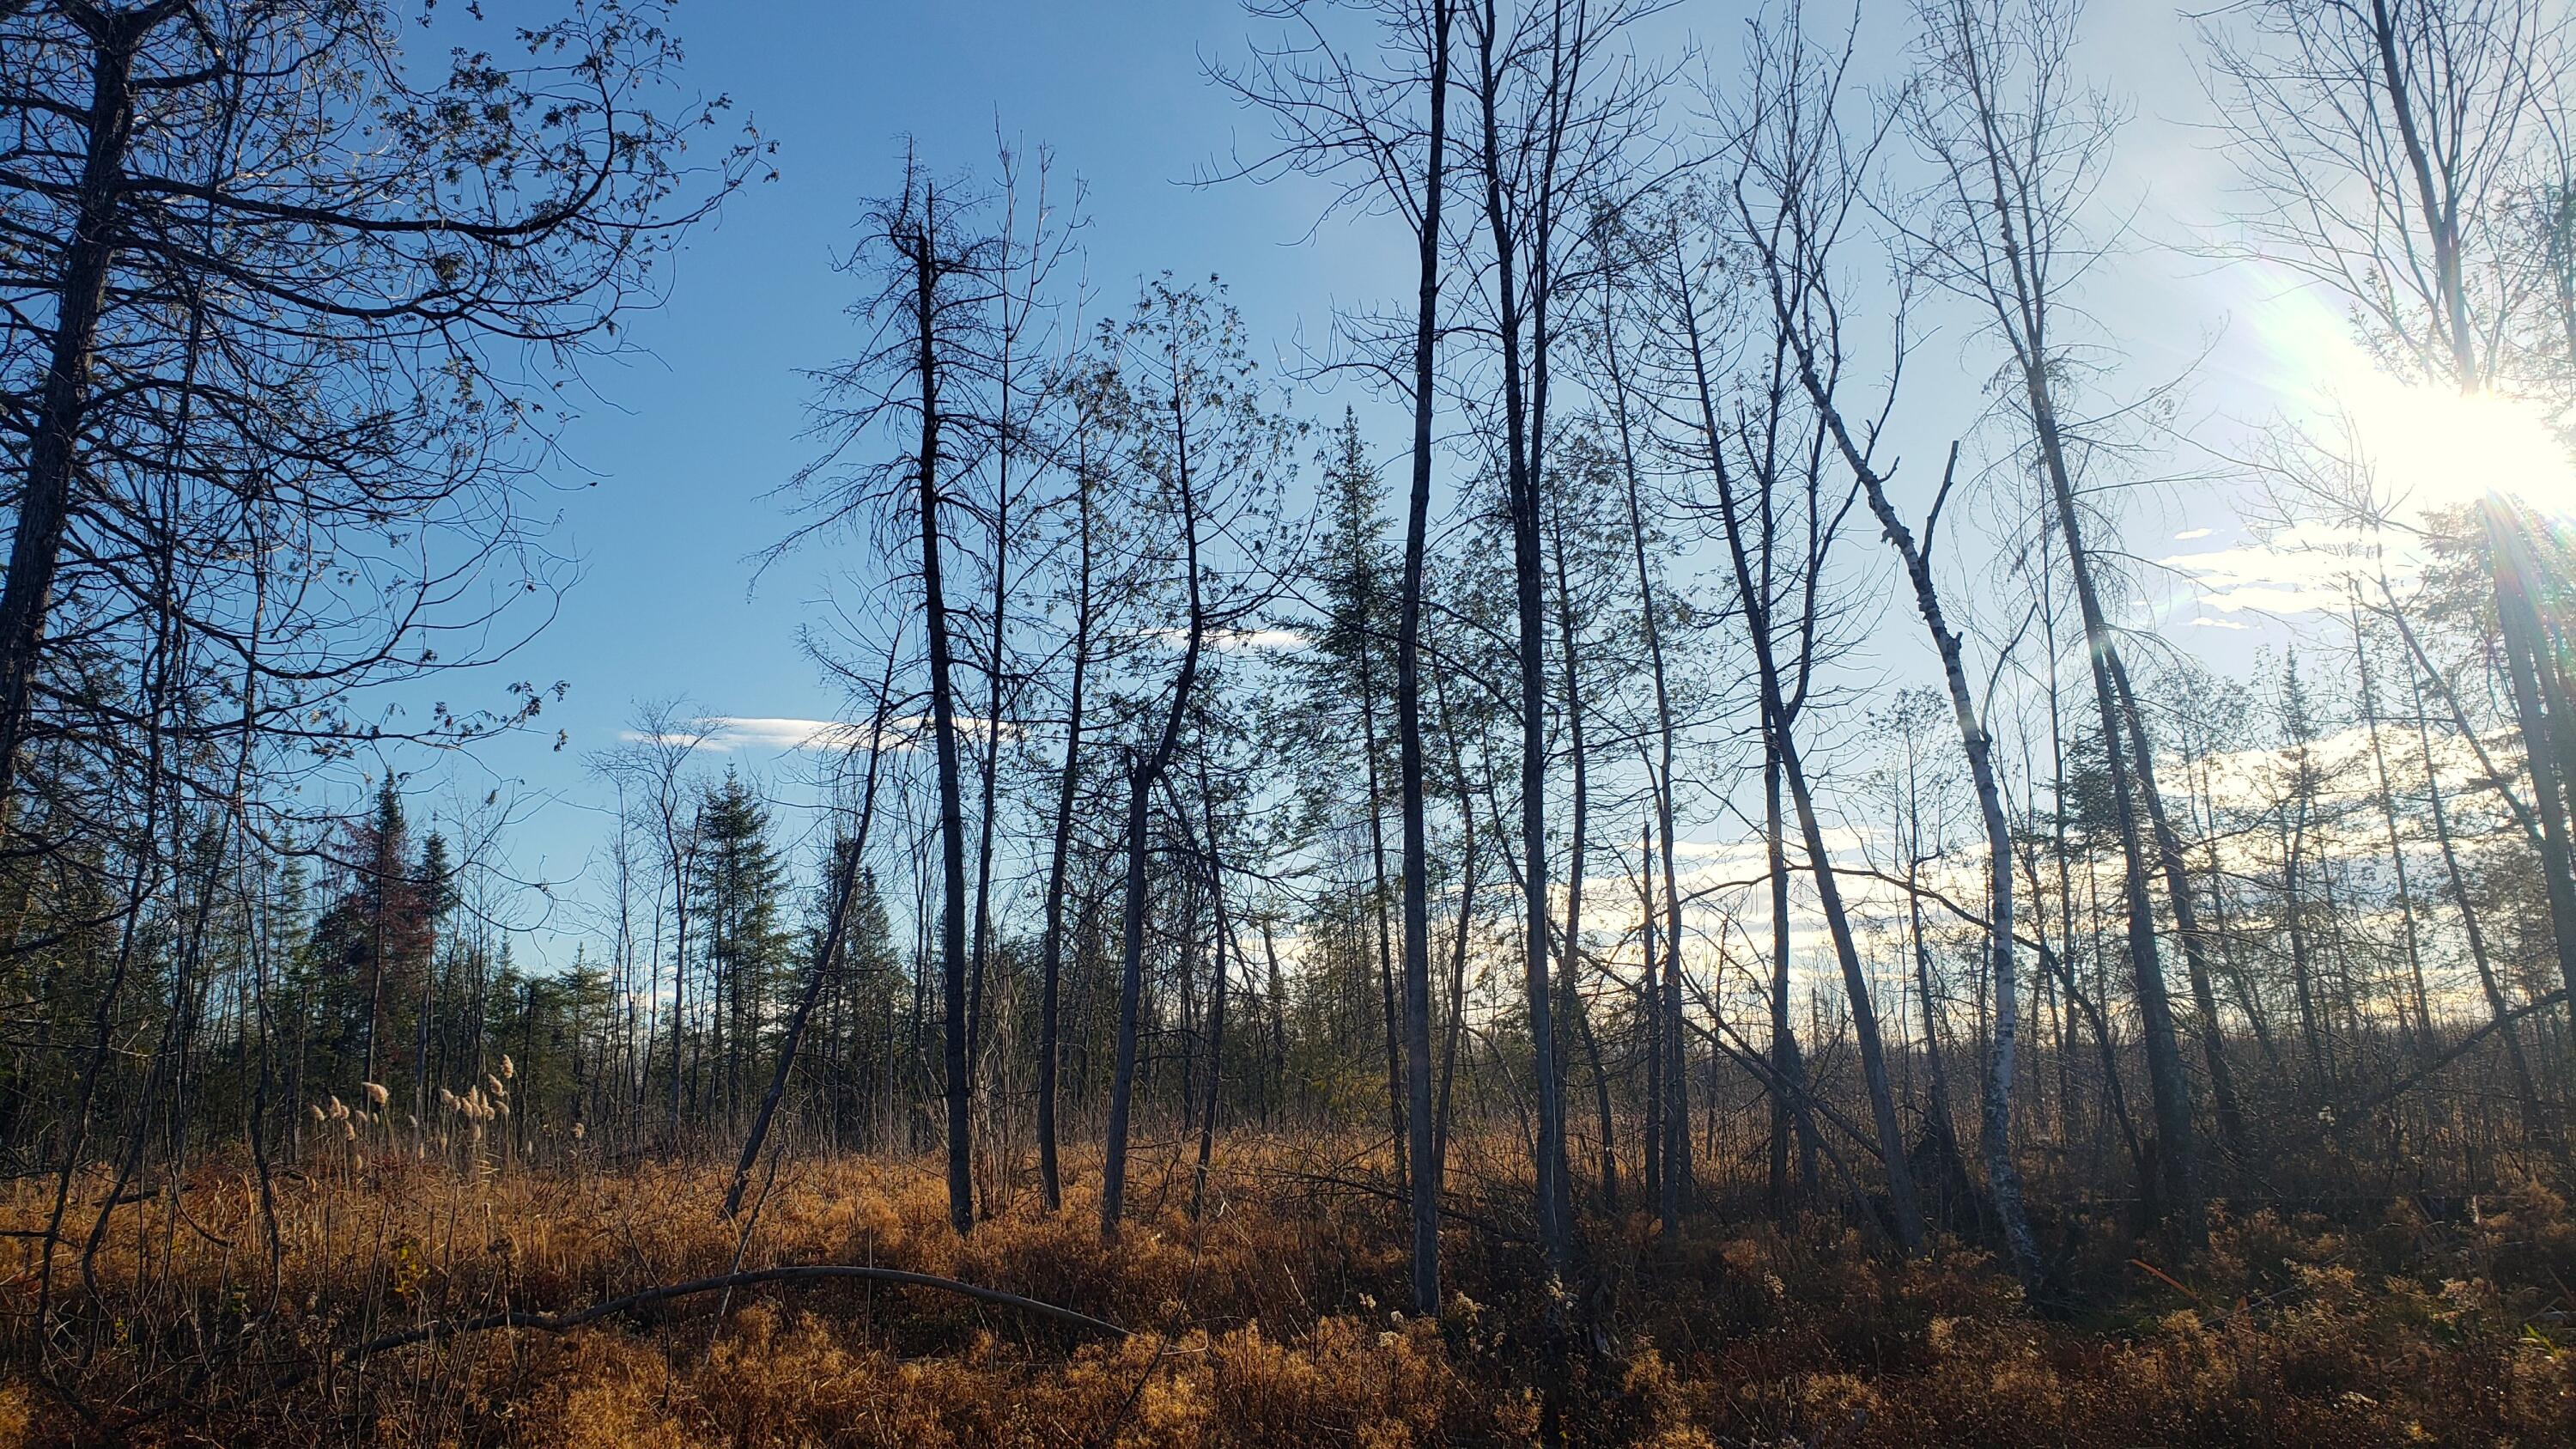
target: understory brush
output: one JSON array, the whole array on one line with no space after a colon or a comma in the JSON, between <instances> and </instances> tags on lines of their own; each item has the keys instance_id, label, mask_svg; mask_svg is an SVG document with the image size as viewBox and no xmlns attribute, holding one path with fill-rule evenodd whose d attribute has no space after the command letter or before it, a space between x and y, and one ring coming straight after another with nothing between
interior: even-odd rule
<instances>
[{"instance_id":1,"label":"understory brush","mask_svg":"<svg viewBox=\"0 0 2576 1449\"><path fill-rule=\"evenodd\" d=\"M492 1170L393 1160L275 1178L273 1219L245 1168L213 1164L117 1210L84 1267L79 1240L42 1259L50 1185L23 1185L0 1205L17 1257L1 1293L0 1442L323 1443L386 1445L1202 1445L1526 1443L1553 1417L1570 1443L1688 1445L2552 1444L2576 1441L2576 1223L2559 1193L2536 1181L2438 1220L2403 1199L2362 1219L2267 1211L2214 1214L2206 1248L2168 1262L2104 1236L2061 1312L2033 1313L1999 1264L1957 1240L1903 1262L1843 1220L1818 1214L1781 1228L1708 1205L1669 1241L1642 1215L1587 1217L1573 1286L1558 1298L1496 1194L1461 1211L1444 1246L1446 1302L1437 1318L1408 1313L1402 1208L1374 1165L1329 1142L1283 1137L1237 1144L1193 1221L1189 1167L1173 1155L1142 1173L1129 1224L1106 1246L1077 1159L1062 1213L1005 1203L963 1241L950 1232L938 1163L843 1157L787 1162L741 1221L718 1219L726 1171L714 1163ZM653 1288L735 1272L820 1263L899 1269L1018 1295L1115 1324L1124 1336L1002 1302L876 1280L767 1281L642 1302L569 1328L469 1326L479 1316L566 1313ZM417 1341L360 1353L360 1344L413 1330Z\"/></svg>"}]
</instances>

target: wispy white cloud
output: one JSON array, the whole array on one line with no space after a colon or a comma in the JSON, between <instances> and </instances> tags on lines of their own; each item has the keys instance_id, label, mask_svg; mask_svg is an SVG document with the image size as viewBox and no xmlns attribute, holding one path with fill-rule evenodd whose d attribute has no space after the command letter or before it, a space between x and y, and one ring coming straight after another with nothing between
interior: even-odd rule
<instances>
[{"instance_id":1,"label":"wispy white cloud","mask_svg":"<svg viewBox=\"0 0 2576 1449\"><path fill-rule=\"evenodd\" d=\"M1765 860L1766 847L1760 840L1710 841L1680 837L1674 841L1674 853L1678 858L1715 863Z\"/></svg>"},{"instance_id":2,"label":"wispy white cloud","mask_svg":"<svg viewBox=\"0 0 2576 1449\"><path fill-rule=\"evenodd\" d=\"M1308 647L1312 641L1301 631L1279 628L1231 628L1210 630L1204 637L1205 647L1230 651L1273 650L1296 650ZM1188 632L1185 626L1164 626L1147 630L1148 636L1166 645L1178 646L1186 642Z\"/></svg>"},{"instance_id":3,"label":"wispy white cloud","mask_svg":"<svg viewBox=\"0 0 2576 1449\"><path fill-rule=\"evenodd\" d=\"M2247 611L2286 615L2339 608L2347 601L2347 582L2368 552L2368 541L2348 531L2316 525L2303 525L2277 532L2268 542L2170 555L2158 561L2196 584L2203 606L2224 613Z\"/></svg>"},{"instance_id":4,"label":"wispy white cloud","mask_svg":"<svg viewBox=\"0 0 2576 1449\"><path fill-rule=\"evenodd\" d=\"M2183 542L2193 541L2212 536L2214 532L2212 528L2202 527L2184 530L2173 535L2174 541Z\"/></svg>"},{"instance_id":5,"label":"wispy white cloud","mask_svg":"<svg viewBox=\"0 0 2576 1449\"><path fill-rule=\"evenodd\" d=\"M1221 630L1211 640L1220 649L1303 649L1311 642L1299 630L1275 629Z\"/></svg>"},{"instance_id":6,"label":"wispy white cloud","mask_svg":"<svg viewBox=\"0 0 2576 1449\"><path fill-rule=\"evenodd\" d=\"M693 743L697 749L719 754L765 750L785 753L807 751L842 752L868 746L868 727L861 723L785 717L704 716L690 722L693 728L689 733L668 732L658 735L630 730L620 732L620 739L632 743ZM914 749L931 730L931 716L920 714L889 718L877 740L878 748L890 751ZM980 741L990 738L992 725L979 717L958 715L955 722L962 737ZM1003 725L1000 732L1005 739L1018 738L1022 732L1017 726Z\"/></svg>"},{"instance_id":7,"label":"wispy white cloud","mask_svg":"<svg viewBox=\"0 0 2576 1449\"><path fill-rule=\"evenodd\" d=\"M715 748L722 750L757 748L788 750L831 747L859 735L860 730L836 722L785 717L726 717L707 721L714 729Z\"/></svg>"}]
</instances>

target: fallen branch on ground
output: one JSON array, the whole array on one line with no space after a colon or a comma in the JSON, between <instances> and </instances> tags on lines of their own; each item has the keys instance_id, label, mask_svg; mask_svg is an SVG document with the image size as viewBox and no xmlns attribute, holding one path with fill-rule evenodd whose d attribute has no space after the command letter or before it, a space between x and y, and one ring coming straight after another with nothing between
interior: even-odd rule
<instances>
[{"instance_id":1,"label":"fallen branch on ground","mask_svg":"<svg viewBox=\"0 0 2576 1449\"><path fill-rule=\"evenodd\" d=\"M561 1333L627 1311L691 1296L766 1283L838 1279L870 1281L942 1291L1050 1318L1118 1338L1130 1336L1123 1327L1079 1312L1008 1292L933 1275L887 1268L830 1264L777 1267L724 1274L645 1290L562 1314L512 1310L424 1325L374 1338L335 1354L330 1363L348 1363L405 1346L494 1329L521 1328ZM315 1371L307 1368L276 1382L276 1390L292 1386Z\"/></svg>"}]
</instances>

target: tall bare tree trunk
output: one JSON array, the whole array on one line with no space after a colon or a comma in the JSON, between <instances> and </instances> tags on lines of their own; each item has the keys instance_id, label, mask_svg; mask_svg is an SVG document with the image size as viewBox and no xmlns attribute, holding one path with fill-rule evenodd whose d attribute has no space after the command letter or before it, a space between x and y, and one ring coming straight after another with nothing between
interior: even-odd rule
<instances>
[{"instance_id":1,"label":"tall bare tree trunk","mask_svg":"<svg viewBox=\"0 0 2576 1449\"><path fill-rule=\"evenodd\" d=\"M1444 1173L1458 1052L1465 1031L1464 1008L1467 959L1473 923L1479 858L1474 795L1464 767L1463 751L1447 706L1445 684L1435 675L1435 687L1452 773L1457 785L1461 835L1461 872L1459 905L1451 952L1447 1023L1442 1042L1432 1162Z\"/></svg>"},{"instance_id":2,"label":"tall bare tree trunk","mask_svg":"<svg viewBox=\"0 0 2576 1449\"><path fill-rule=\"evenodd\" d=\"M1597 1035L1580 991L1583 892L1588 861L1589 783L1585 720L1574 605L1565 557L1562 514L1560 509L1549 517L1550 555L1559 604L1558 619L1563 668L1571 792L1565 917L1557 952L1559 1007L1583 1045L1593 1077L1602 1179L1601 1192L1605 1204L1615 1205L1617 1199L1614 1113ZM1568 1068L1563 1051L1559 1051L1560 1091Z\"/></svg>"},{"instance_id":3,"label":"tall bare tree trunk","mask_svg":"<svg viewBox=\"0 0 2576 1449\"><path fill-rule=\"evenodd\" d=\"M1656 884L1655 816L1650 802L1642 827L1640 885L1642 972L1636 1008L1646 1051L1646 1094L1642 1157L1646 1198L1660 1210L1663 1197L1664 1150L1668 1135L1665 1123L1664 1071L1667 1054L1663 1039L1663 1022Z\"/></svg>"},{"instance_id":4,"label":"tall bare tree trunk","mask_svg":"<svg viewBox=\"0 0 2576 1449\"><path fill-rule=\"evenodd\" d=\"M1076 492L1078 565L1076 603L1065 746L1061 764L1046 891L1041 949L1041 1001L1035 1113L1042 1203L1049 1213L1062 1209L1057 1120L1065 892L1072 843L1073 813L1078 793L1093 609L1094 540L1087 436L1076 440L1083 453L1077 460Z\"/></svg>"},{"instance_id":5,"label":"tall bare tree trunk","mask_svg":"<svg viewBox=\"0 0 2576 1449\"><path fill-rule=\"evenodd\" d=\"M1768 1092L1771 1105L1768 1196L1774 1218L1786 1221L1790 1200L1791 1146L1795 1138L1798 1191L1803 1198L1812 1200L1818 1188L1814 1129L1805 1098L1805 1069L1796 1034L1791 997L1790 887L1781 768L1767 719L1764 725L1765 856L1771 932L1770 973L1766 994L1771 1026Z\"/></svg>"},{"instance_id":6,"label":"tall bare tree trunk","mask_svg":"<svg viewBox=\"0 0 2576 1449\"><path fill-rule=\"evenodd\" d=\"M1447 112L1453 0L1430 0L1428 122L1418 243L1411 454L1401 583L1395 684L1399 759L1404 1058L1412 1185L1411 1279L1416 1312L1436 1313L1440 1306L1439 1235L1446 1144L1447 1074L1443 1074L1438 1120L1434 1120L1431 1045L1428 831L1419 665L1422 599L1432 472L1443 204L1447 163ZM1466 891L1472 901L1472 825Z\"/></svg>"},{"instance_id":7,"label":"tall bare tree trunk","mask_svg":"<svg viewBox=\"0 0 2576 1449\"><path fill-rule=\"evenodd\" d=\"M1757 582L1745 538L1732 471L1726 459L1695 298L1687 274L1677 278L1682 331L1691 359L1707 465L1719 491L1719 510L1749 639L1753 647L1764 728L1799 824L1812 875L1843 977L1878 1144L1888 1180L1889 1203L1896 1240L1903 1251L1913 1253L1924 1239L1924 1225L1886 1065L1876 1011L1790 722L1772 635L1773 614L1766 589Z\"/></svg>"},{"instance_id":8,"label":"tall bare tree trunk","mask_svg":"<svg viewBox=\"0 0 2576 1449\"><path fill-rule=\"evenodd\" d=\"M1522 233L1505 198L1505 166L1498 115L1504 81L1494 4L1486 0L1477 45L1484 211L1492 245L1503 379L1507 507L1512 527L1519 679L1521 830L1525 987L1537 1109L1535 1160L1535 1219L1541 1254L1550 1272L1561 1276L1568 1265L1563 1107L1549 966L1551 931L1545 788L1547 777L1541 544L1537 455L1541 434L1532 381L1525 373L1524 347L1543 355L1547 342L1542 329L1533 337L1520 289ZM1543 291L1544 278L1529 278L1532 288Z\"/></svg>"},{"instance_id":9,"label":"tall bare tree trunk","mask_svg":"<svg viewBox=\"0 0 2576 1449\"><path fill-rule=\"evenodd\" d=\"M1003 655L1007 646L1008 572L1008 451L1004 449L994 505L994 560L989 605L992 615L988 639L986 712L980 730L984 740L980 771L968 1020L968 1049L970 1062L980 1058L982 1049L986 984L992 933L990 901L995 829L995 809L1000 771L1001 728L1006 674Z\"/></svg>"},{"instance_id":10,"label":"tall bare tree trunk","mask_svg":"<svg viewBox=\"0 0 2576 1449\"><path fill-rule=\"evenodd\" d=\"M2117 641L2099 596L2061 425L2057 390L2061 355L2052 317L2064 273L2051 270L2059 243L2049 223L2063 218L2065 200L2021 170L2024 148L2038 148L2054 137L2066 103L2053 88L2037 87L2036 114L2014 117L1998 92L2005 56L2024 56L2045 75L2063 59L2063 29L2036 24L2029 34L2002 35L1990 28L1966 0L1953 0L1928 15L1946 81L1960 107L1949 175L1955 201L1981 214L1968 245L1980 250L1962 290L1991 311L1992 321L2009 346L2043 481L2075 587L2122 853L2127 950L2157 1127L2152 1215L2196 1240L2203 1228L2190 1091L2174 1029L2149 889L2149 842L2137 816L2141 794L2160 812L2152 751L2130 748L2121 709ZM2177 895L2177 911L2188 911L2187 891Z\"/></svg>"},{"instance_id":11,"label":"tall bare tree trunk","mask_svg":"<svg viewBox=\"0 0 2576 1449\"><path fill-rule=\"evenodd\" d=\"M940 523L943 361L938 338L940 262L935 189L927 192L917 230L897 242L915 252L913 315L920 411L917 469L920 557L928 648L935 755L942 913L938 925L942 980L948 1189L951 1226L963 1237L973 1226L967 979L967 912L960 762Z\"/></svg>"},{"instance_id":12,"label":"tall bare tree trunk","mask_svg":"<svg viewBox=\"0 0 2576 1449\"><path fill-rule=\"evenodd\" d=\"M1655 705L1657 755L1650 783L1664 877L1664 984L1660 1009L1652 999L1654 986L1651 951L1647 978L1650 1018L1660 1024L1651 1036L1653 1060L1662 1070L1649 1072L1662 1090L1648 1130L1661 1132L1657 1199L1664 1232L1676 1233L1690 1194L1689 1099L1683 985L1682 913L1675 840L1676 727L1670 694L1660 611L1648 562L1633 433L1618 356L1615 326L1604 326L1604 354L1613 382L1613 411L1621 448L1623 488L1640 603L1640 623L1647 648ZM1651 917L1656 907L1650 891L1646 909Z\"/></svg>"},{"instance_id":13,"label":"tall bare tree trunk","mask_svg":"<svg viewBox=\"0 0 2576 1449\"><path fill-rule=\"evenodd\" d=\"M1208 1023L1209 1057L1206 1100L1199 1135L1190 1214L1192 1221L1202 1218L1223 1091L1225 1034L1232 928L1225 901L1221 839L1213 798L1203 784L1201 794L1207 840L1207 866L1214 923L1213 963L1214 973Z\"/></svg>"},{"instance_id":14,"label":"tall bare tree trunk","mask_svg":"<svg viewBox=\"0 0 2576 1449\"><path fill-rule=\"evenodd\" d=\"M1371 869L1370 912L1375 934L1391 1146L1398 1194L1408 1191L1410 1148L1407 1124L1407 1087L1402 1056L1403 1031L1399 1022L1394 951L1388 912L1386 863L1375 699L1376 681L1371 661L1370 635L1376 624L1365 619L1360 630L1358 692L1361 704L1364 781L1367 798ZM1365 595L1374 598L1373 587Z\"/></svg>"}]
</instances>

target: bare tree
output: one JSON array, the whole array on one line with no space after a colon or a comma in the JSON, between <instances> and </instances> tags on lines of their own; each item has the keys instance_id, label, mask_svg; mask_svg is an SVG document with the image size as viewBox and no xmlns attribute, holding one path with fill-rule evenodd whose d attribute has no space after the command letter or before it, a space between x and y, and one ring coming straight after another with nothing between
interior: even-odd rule
<instances>
[{"instance_id":1,"label":"bare tree","mask_svg":"<svg viewBox=\"0 0 2576 1449\"><path fill-rule=\"evenodd\" d=\"M1774 542L1770 525L1775 441L1782 430L1776 407L1770 410L1758 443L1747 429L1729 429L1719 415L1721 318L1711 318L1709 289L1719 266L1723 242L1696 256L1683 246L1677 220L1655 256L1668 325L1679 348L1680 393L1696 414L1690 443L1716 492L1716 507L1749 644L1754 652L1765 746L1775 754L1843 978L1880 1156L1888 1177L1890 1213L1899 1247L1910 1254L1922 1243L1924 1224L1889 1074L1877 1012L1794 722L1814 660L1814 621L1825 554L1853 503L1848 493L1838 505L1827 505L1818 468L1805 469L1807 538L1796 600L1800 618L1784 626L1768 573ZM1736 433L1755 470L1742 479L1727 444ZM1783 659L1783 642L1795 639L1805 644L1794 661Z\"/></svg>"},{"instance_id":2,"label":"bare tree","mask_svg":"<svg viewBox=\"0 0 2576 1449\"><path fill-rule=\"evenodd\" d=\"M1837 291L1835 247L1865 200L1863 190L1880 132L1855 145L1840 128L1842 79L1848 55L1821 55L1793 31L1756 44L1753 91L1743 113L1757 119L1735 139L1740 153L1733 195L1746 244L1759 269L1776 335L1786 345L1802 390L1905 569L1918 612L1935 647L1983 822L1987 860L1988 947L1994 1014L1981 1096L1981 1134L1991 1200L2016 1274L2031 1297L2041 1294L2043 1270L2022 1202L2020 1177L2011 1146L2011 1102L2019 1034L2013 911L2014 892L2012 834L1984 712L1966 669L1963 635L1951 622L1933 572L1932 552L1941 511L1955 481L1956 443L1918 538L1892 502L1888 477L1876 460L1877 439L1902 369L1903 322L1891 327L1898 349L1886 404L1855 428L1836 391L1844 371L1843 306ZM1937 1031L1925 1033L1939 1092ZM1937 1129L1946 1132L1946 1104L1936 1101Z\"/></svg>"},{"instance_id":3,"label":"bare tree","mask_svg":"<svg viewBox=\"0 0 2576 1449\"><path fill-rule=\"evenodd\" d=\"M800 1044L832 973L840 966L852 906L868 876L867 851L875 814L880 767L887 748L894 679L901 651L900 630L887 640L885 669L875 691L875 703L863 738L852 751L865 750L866 761L859 790L857 821L846 835L835 832L830 844L833 859L825 924L803 987L785 1025L771 1081L758 1108L718 1215L729 1220L737 1214L753 1169L792 1074Z\"/></svg>"},{"instance_id":4,"label":"bare tree","mask_svg":"<svg viewBox=\"0 0 2576 1449\"><path fill-rule=\"evenodd\" d=\"M986 982L995 926L992 905L997 798L1015 672L1011 661L1012 551L1016 542L1014 509L1029 488L1029 464L1043 454L1036 433L1042 389L1031 386L1054 314L1048 294L1050 279L1069 254L1081 222L1078 212L1058 213L1049 200L1051 153L1038 149L1025 201L1022 192L1022 161L1010 146L999 147L998 252L993 268L991 483L982 521L987 535L984 670L987 686L980 737L982 741L975 874L968 1038L970 1064L980 1061ZM1021 465L1021 479L1014 482L1014 464ZM1071 206L1081 205L1078 185Z\"/></svg>"},{"instance_id":5,"label":"bare tree","mask_svg":"<svg viewBox=\"0 0 2576 1449\"><path fill-rule=\"evenodd\" d=\"M1553 313L1584 212L1583 196L1617 191L1648 114L1655 87L1615 50L1623 30L1647 10L1641 0L1538 0L1506 10L1494 0L1467 9L1470 73L1464 82L1476 130L1465 166L1480 194L1484 237L1474 256L1499 381L1499 465L1512 532L1520 703L1521 885L1524 896L1524 981L1538 1107L1534 1147L1539 1245L1551 1273L1565 1272L1570 1230L1561 1075L1548 958L1552 937L1548 830L1542 463L1548 452L1553 354L1559 340Z\"/></svg>"},{"instance_id":6,"label":"bare tree","mask_svg":"<svg viewBox=\"0 0 2576 1449\"><path fill-rule=\"evenodd\" d=\"M660 700L638 705L624 745L598 758L596 769L628 784L650 813L646 824L659 850L663 889L670 893L673 936L667 1020L670 1028L669 1079L663 1136L666 1147L677 1148L682 1127L682 1092L686 1074L682 1058L687 1003L686 970L691 902L698 843L693 806L692 760L714 732L715 722L697 715L681 700ZM656 1025L649 1014L660 1007L658 951L644 981L648 1015L638 1091L649 1083Z\"/></svg>"},{"instance_id":7,"label":"bare tree","mask_svg":"<svg viewBox=\"0 0 2576 1449\"><path fill-rule=\"evenodd\" d=\"M2366 339L2384 361L2405 375L2478 393L2507 380L2506 338L2545 297L2533 293L2535 274L2516 259L2511 200L2555 107L2567 17L2547 0L2346 0L2330 4L2245 0L2199 20L2216 110L2253 193L2253 205L2237 218L2246 250L2315 280L2354 308Z\"/></svg>"},{"instance_id":8,"label":"bare tree","mask_svg":"<svg viewBox=\"0 0 2576 1449\"><path fill-rule=\"evenodd\" d=\"M870 206L863 242L844 265L873 279L876 288L851 310L872 332L867 353L817 374L822 393L809 428L826 450L793 479L790 490L810 517L771 556L824 532L873 521L890 556L910 555L909 573L921 599L936 780L940 897L937 919L943 1024L948 1186L952 1227L963 1236L973 1227L969 1028L968 895L959 718L954 672L955 644L947 579L951 525L966 486L1007 424L988 397L997 375L996 312L1013 251L1008 240L984 228L984 200L965 185L945 183L908 152L901 191ZM866 457L870 447L884 447L892 456Z\"/></svg>"},{"instance_id":9,"label":"bare tree","mask_svg":"<svg viewBox=\"0 0 2576 1449\"><path fill-rule=\"evenodd\" d=\"M1064 406L1067 437L1060 449L1068 480L1073 540L1070 655L1065 700L1066 720L1049 854L1040 950L1041 996L1035 1114L1042 1202L1050 1212L1062 1207L1057 1118L1061 1056L1061 1002L1066 940L1065 906L1073 853L1076 805L1081 789L1088 686L1098 653L1097 624L1102 605L1104 566L1099 508L1116 385L1115 371L1099 367L1071 367L1055 380L1052 390Z\"/></svg>"},{"instance_id":10,"label":"bare tree","mask_svg":"<svg viewBox=\"0 0 2576 1449\"><path fill-rule=\"evenodd\" d=\"M1930 279L1970 302L2007 351L2007 365L2077 597L2123 858L2128 950L2156 1120L2157 1210L2190 1237L2201 1223L2193 1113L2167 992L2149 887L2151 843L2138 811L2162 818L2154 757L2128 693L2118 638L2103 599L2077 476L2081 441L2063 395L2078 356L2066 335L2066 298L2089 256L2077 218L2090 186L2097 182L2111 130L2107 108L2081 90L2068 61L2078 9L2066 0L1928 0L1921 8L1928 58L1921 84L1911 93L1907 127L1932 169L1916 256ZM2166 872L2187 952L2198 951L2187 885L2176 868ZM2178 851L2160 851L2168 867L2178 863Z\"/></svg>"},{"instance_id":11,"label":"bare tree","mask_svg":"<svg viewBox=\"0 0 2576 1449\"><path fill-rule=\"evenodd\" d=\"M1282 124L1283 146L1268 163L1357 178L1337 200L1339 205L1389 204L1413 231L1417 256L1415 307L1410 321L1409 375L1390 365L1387 374L1408 386L1413 421L1395 669L1401 842L1404 1115L1411 1167L1412 1281L1416 1312L1438 1312L1440 1207L1445 1143L1434 1122L1430 1036L1429 840L1419 666L1432 482L1444 238L1442 216L1451 167L1448 113L1456 0L1345 0L1342 6L1374 20L1381 37L1375 62L1361 60L1330 38L1321 19L1324 5L1288 0L1252 6L1253 13L1290 22L1295 39L1257 54L1252 73L1231 80L1236 93L1272 112Z\"/></svg>"}]
</instances>

